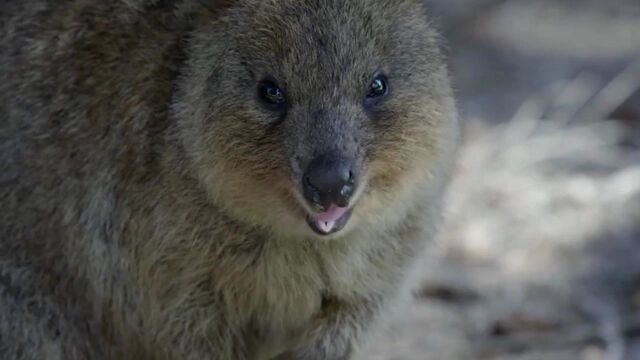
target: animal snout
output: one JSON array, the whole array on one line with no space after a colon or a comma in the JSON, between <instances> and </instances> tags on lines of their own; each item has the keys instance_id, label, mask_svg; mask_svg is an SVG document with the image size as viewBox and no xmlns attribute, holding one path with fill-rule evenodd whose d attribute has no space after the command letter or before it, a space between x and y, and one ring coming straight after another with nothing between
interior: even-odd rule
<instances>
[{"instance_id":1,"label":"animal snout","mask_svg":"<svg viewBox=\"0 0 640 360\"><path fill-rule=\"evenodd\" d=\"M350 199L354 192L357 182L357 172L352 161L345 158L333 155L321 155L312 160L309 164L304 174L303 183L305 198L313 205L322 209L328 209L333 205L340 207L348 207Z\"/></svg>"}]
</instances>

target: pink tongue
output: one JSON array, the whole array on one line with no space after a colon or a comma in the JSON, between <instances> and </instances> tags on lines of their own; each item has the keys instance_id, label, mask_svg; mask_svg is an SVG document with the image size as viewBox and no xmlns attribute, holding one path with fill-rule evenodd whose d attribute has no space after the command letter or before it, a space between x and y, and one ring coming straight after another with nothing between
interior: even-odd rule
<instances>
[{"instance_id":1,"label":"pink tongue","mask_svg":"<svg viewBox=\"0 0 640 360\"><path fill-rule=\"evenodd\" d=\"M314 214L313 217L316 221L329 223L334 222L338 220L347 212L347 208L343 208L332 205L328 210L322 213Z\"/></svg>"}]
</instances>

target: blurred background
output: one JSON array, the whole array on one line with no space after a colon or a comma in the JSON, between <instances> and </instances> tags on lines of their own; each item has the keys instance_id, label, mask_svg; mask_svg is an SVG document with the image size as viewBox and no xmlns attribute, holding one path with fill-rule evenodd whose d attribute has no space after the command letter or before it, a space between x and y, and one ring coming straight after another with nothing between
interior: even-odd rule
<instances>
[{"instance_id":1,"label":"blurred background","mask_svg":"<svg viewBox=\"0 0 640 360\"><path fill-rule=\"evenodd\" d=\"M419 264L420 285L414 289L414 304L400 310L385 333L372 343L360 359L385 360L470 360L478 359L525 360L640 360L640 0L427 0L433 22L444 34L463 125L463 146L457 171L447 199L446 221L438 240L430 245L429 256Z\"/></svg>"}]
</instances>

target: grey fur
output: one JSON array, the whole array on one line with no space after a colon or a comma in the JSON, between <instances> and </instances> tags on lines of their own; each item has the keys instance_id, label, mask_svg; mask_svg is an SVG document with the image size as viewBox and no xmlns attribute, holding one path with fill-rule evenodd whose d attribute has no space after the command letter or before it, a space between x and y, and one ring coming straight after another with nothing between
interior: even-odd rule
<instances>
[{"instance_id":1,"label":"grey fur","mask_svg":"<svg viewBox=\"0 0 640 360\"><path fill-rule=\"evenodd\" d=\"M2 1L0 15L0 358L10 360L43 359L194 359L232 360L295 359L350 359L389 306L400 298L412 260L432 236L440 215L440 202L456 148L457 124L447 73L438 50L437 38L426 21L419 0L335 0L141 1L56 1ZM358 161L366 177L349 226L329 239L314 235L303 220L307 210L298 197L300 171L315 153L331 150L344 152ZM258 104L255 87L264 75L274 77L285 86L290 104L286 117L279 119ZM371 113L362 108L361 96L375 70L388 73L392 94Z\"/></svg>"}]
</instances>

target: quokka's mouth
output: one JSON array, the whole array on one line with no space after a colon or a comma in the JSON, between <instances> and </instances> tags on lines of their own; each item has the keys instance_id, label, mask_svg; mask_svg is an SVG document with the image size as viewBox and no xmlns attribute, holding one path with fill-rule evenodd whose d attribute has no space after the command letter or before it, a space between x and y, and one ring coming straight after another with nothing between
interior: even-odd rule
<instances>
[{"instance_id":1,"label":"quokka's mouth","mask_svg":"<svg viewBox=\"0 0 640 360\"><path fill-rule=\"evenodd\" d=\"M318 213L311 213L307 215L307 222L313 231L320 235L328 235L336 233L342 230L348 222L352 214L352 210L348 208L331 205L328 210Z\"/></svg>"}]
</instances>

